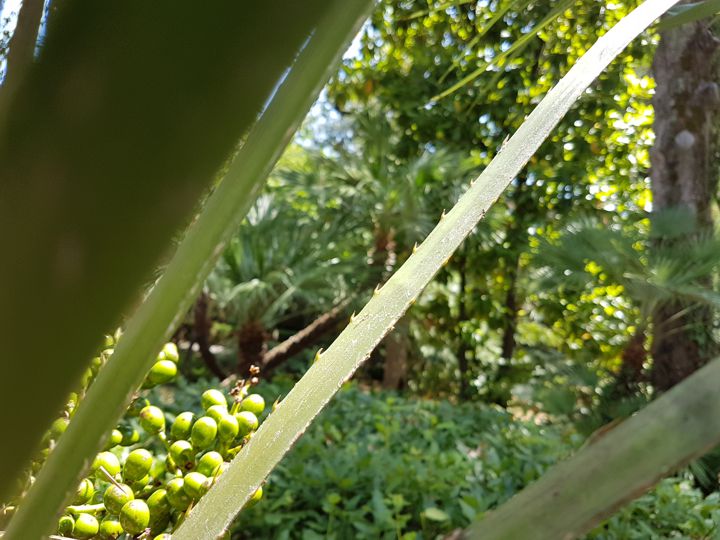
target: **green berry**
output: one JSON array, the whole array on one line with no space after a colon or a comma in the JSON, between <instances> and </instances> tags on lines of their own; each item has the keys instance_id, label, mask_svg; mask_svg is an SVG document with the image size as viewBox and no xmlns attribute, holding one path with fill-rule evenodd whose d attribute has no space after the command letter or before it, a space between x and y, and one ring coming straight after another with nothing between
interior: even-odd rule
<instances>
[{"instance_id":1,"label":"green berry","mask_svg":"<svg viewBox=\"0 0 720 540\"><path fill-rule=\"evenodd\" d=\"M198 462L196 470L208 477L216 476L219 472L224 462L222 455L214 450L203 455Z\"/></svg>"},{"instance_id":2,"label":"green berry","mask_svg":"<svg viewBox=\"0 0 720 540\"><path fill-rule=\"evenodd\" d=\"M170 430L171 436L175 439L189 439L191 432L192 425L196 416L191 412L187 411L179 414L173 423Z\"/></svg>"},{"instance_id":3,"label":"green berry","mask_svg":"<svg viewBox=\"0 0 720 540\"><path fill-rule=\"evenodd\" d=\"M133 427L129 425L123 425L118 428L122 435L122 439L120 443L121 446L129 446L139 442L140 438L139 432Z\"/></svg>"},{"instance_id":4,"label":"green berry","mask_svg":"<svg viewBox=\"0 0 720 540\"><path fill-rule=\"evenodd\" d=\"M168 482L166 489L167 489L167 499L171 506L177 510L182 512L186 510L192 501L191 497L184 491L184 480L181 478L174 478Z\"/></svg>"},{"instance_id":5,"label":"green berry","mask_svg":"<svg viewBox=\"0 0 720 540\"><path fill-rule=\"evenodd\" d=\"M153 540L172 540L172 538L171 534L167 533L162 533L156 536L155 536Z\"/></svg>"},{"instance_id":6,"label":"green berry","mask_svg":"<svg viewBox=\"0 0 720 540\"><path fill-rule=\"evenodd\" d=\"M205 416L198 419L194 424L191 431L191 439L193 446L197 449L202 449L209 448L214 443L217 433L217 423L212 417Z\"/></svg>"},{"instance_id":7,"label":"green berry","mask_svg":"<svg viewBox=\"0 0 720 540\"><path fill-rule=\"evenodd\" d=\"M155 518L151 515L149 526L153 534L167 529L168 526L171 522L172 515L169 511L168 513L162 515Z\"/></svg>"},{"instance_id":8,"label":"green berry","mask_svg":"<svg viewBox=\"0 0 720 540\"><path fill-rule=\"evenodd\" d=\"M119 460L115 455L108 451L105 451L98 454L94 460L92 466L92 470L96 478L103 480L107 480L105 474L100 471L100 467L102 467L113 477L118 474L119 474L121 469Z\"/></svg>"},{"instance_id":9,"label":"green berry","mask_svg":"<svg viewBox=\"0 0 720 540\"><path fill-rule=\"evenodd\" d=\"M155 434L159 433L165 429L165 418L161 409L155 406L149 405L141 410L139 418L141 427L149 434Z\"/></svg>"},{"instance_id":10,"label":"green berry","mask_svg":"<svg viewBox=\"0 0 720 540\"><path fill-rule=\"evenodd\" d=\"M119 520L113 517L108 516L100 522L99 529L98 538L104 540L116 539L125 532Z\"/></svg>"},{"instance_id":11,"label":"green berry","mask_svg":"<svg viewBox=\"0 0 720 540\"><path fill-rule=\"evenodd\" d=\"M184 490L190 497L196 500L203 496L208 490L210 486L210 480L205 475L198 472L190 472L184 476Z\"/></svg>"},{"instance_id":12,"label":"green berry","mask_svg":"<svg viewBox=\"0 0 720 540\"><path fill-rule=\"evenodd\" d=\"M132 482L130 485L134 492L140 492L149 484L150 480L150 475L146 474L144 477L139 480Z\"/></svg>"},{"instance_id":13,"label":"green berry","mask_svg":"<svg viewBox=\"0 0 720 540\"><path fill-rule=\"evenodd\" d=\"M91 360L90 368L94 375L98 373L104 362L102 358L100 357L96 357Z\"/></svg>"},{"instance_id":14,"label":"green berry","mask_svg":"<svg viewBox=\"0 0 720 540\"><path fill-rule=\"evenodd\" d=\"M66 404L65 409L68 413L71 413L77 406L79 399L78 394L74 392L72 392L69 396Z\"/></svg>"},{"instance_id":15,"label":"green berry","mask_svg":"<svg viewBox=\"0 0 720 540\"><path fill-rule=\"evenodd\" d=\"M167 471L166 463L164 459L159 458L154 460L149 475L157 481L163 478Z\"/></svg>"},{"instance_id":16,"label":"green berry","mask_svg":"<svg viewBox=\"0 0 720 540\"><path fill-rule=\"evenodd\" d=\"M147 504L144 500L138 499L127 502L122 508L119 515L119 519L123 529L127 532L134 535L139 534L145 530L149 526L150 514L149 509Z\"/></svg>"},{"instance_id":17,"label":"green berry","mask_svg":"<svg viewBox=\"0 0 720 540\"><path fill-rule=\"evenodd\" d=\"M226 407L222 405L214 405L207 409L206 415L214 419L218 424L223 417L228 415L229 413Z\"/></svg>"},{"instance_id":18,"label":"green berry","mask_svg":"<svg viewBox=\"0 0 720 540\"><path fill-rule=\"evenodd\" d=\"M75 497L73 500L73 504L77 505L81 505L86 503L91 500L93 496L95 491L93 482L89 479L85 477L80 483L76 491Z\"/></svg>"},{"instance_id":19,"label":"green berry","mask_svg":"<svg viewBox=\"0 0 720 540\"><path fill-rule=\"evenodd\" d=\"M249 411L240 411L233 416L238 420L239 428L239 432L240 436L244 436L257 429L259 425L259 422L255 414Z\"/></svg>"},{"instance_id":20,"label":"green berry","mask_svg":"<svg viewBox=\"0 0 720 540\"><path fill-rule=\"evenodd\" d=\"M148 474L153 462L153 456L147 449L138 449L133 451L127 456L123 469L123 477L125 481L134 482L138 481Z\"/></svg>"},{"instance_id":21,"label":"green berry","mask_svg":"<svg viewBox=\"0 0 720 540\"><path fill-rule=\"evenodd\" d=\"M169 513L171 508L168 500L167 491L164 489L158 489L147 498L147 503L150 511L151 517Z\"/></svg>"},{"instance_id":22,"label":"green berry","mask_svg":"<svg viewBox=\"0 0 720 540\"><path fill-rule=\"evenodd\" d=\"M216 405L224 405L227 409L227 401L224 395L220 390L214 389L210 389L202 393L201 402L203 409L208 410L211 406Z\"/></svg>"},{"instance_id":23,"label":"green berry","mask_svg":"<svg viewBox=\"0 0 720 540\"><path fill-rule=\"evenodd\" d=\"M264 410L265 406L265 402L262 396L258 394L251 394L241 401L240 405L240 409L242 410L251 412L257 416L261 414Z\"/></svg>"},{"instance_id":24,"label":"green berry","mask_svg":"<svg viewBox=\"0 0 720 540\"><path fill-rule=\"evenodd\" d=\"M70 536L73 532L75 524L75 521L73 517L69 515L64 515L59 519L58 524L57 533L61 536Z\"/></svg>"},{"instance_id":25,"label":"green berry","mask_svg":"<svg viewBox=\"0 0 720 540\"><path fill-rule=\"evenodd\" d=\"M52 424L50 428L50 436L52 439L56 439L60 437L64 433L68 426L70 421L67 417L60 417L55 420Z\"/></svg>"},{"instance_id":26,"label":"green berry","mask_svg":"<svg viewBox=\"0 0 720 540\"><path fill-rule=\"evenodd\" d=\"M85 539L95 536L99 530L99 524L97 520L93 515L85 513L81 513L76 516L74 529L73 530L73 534L76 538Z\"/></svg>"},{"instance_id":27,"label":"green berry","mask_svg":"<svg viewBox=\"0 0 720 540\"><path fill-rule=\"evenodd\" d=\"M113 336L111 335L105 335L104 338L104 347L106 348L110 348L114 346L115 344L115 340Z\"/></svg>"},{"instance_id":28,"label":"green berry","mask_svg":"<svg viewBox=\"0 0 720 540\"><path fill-rule=\"evenodd\" d=\"M104 449L109 450L113 448L121 443L123 438L123 435L119 429L113 429Z\"/></svg>"},{"instance_id":29,"label":"green berry","mask_svg":"<svg viewBox=\"0 0 720 540\"><path fill-rule=\"evenodd\" d=\"M170 342L166 343L159 355L157 360L168 360L173 362L177 364L179 361L179 354L178 349L175 343Z\"/></svg>"},{"instance_id":30,"label":"green berry","mask_svg":"<svg viewBox=\"0 0 720 540\"><path fill-rule=\"evenodd\" d=\"M124 484L115 485L111 484L104 493L103 498L103 503L107 511L112 514L118 514L124 505L128 502L134 499L134 492L128 485Z\"/></svg>"},{"instance_id":31,"label":"green berry","mask_svg":"<svg viewBox=\"0 0 720 540\"><path fill-rule=\"evenodd\" d=\"M259 502L262 499L263 495L263 490L262 486L255 491L249 500L245 507L245 508L249 508L253 506Z\"/></svg>"},{"instance_id":32,"label":"green berry","mask_svg":"<svg viewBox=\"0 0 720 540\"><path fill-rule=\"evenodd\" d=\"M177 440L169 447L169 455L177 467L181 469L188 469L194 463L195 455L195 451L191 443L185 440Z\"/></svg>"},{"instance_id":33,"label":"green berry","mask_svg":"<svg viewBox=\"0 0 720 540\"><path fill-rule=\"evenodd\" d=\"M174 379L177 374L177 365L173 362L169 360L158 360L152 367L146 378L147 385L154 386L168 383Z\"/></svg>"},{"instance_id":34,"label":"green berry","mask_svg":"<svg viewBox=\"0 0 720 540\"><path fill-rule=\"evenodd\" d=\"M88 388L90 384L93 380L95 376L95 374L89 367L88 369L84 371L81 380L80 384L81 388L86 389Z\"/></svg>"},{"instance_id":35,"label":"green berry","mask_svg":"<svg viewBox=\"0 0 720 540\"><path fill-rule=\"evenodd\" d=\"M218 424L218 436L221 441L228 442L236 438L239 432L239 423L236 417L228 414L221 418Z\"/></svg>"},{"instance_id":36,"label":"green berry","mask_svg":"<svg viewBox=\"0 0 720 540\"><path fill-rule=\"evenodd\" d=\"M139 397L134 399L128 408L126 415L128 417L137 417L142 409L146 406L146 401L143 397Z\"/></svg>"}]
</instances>

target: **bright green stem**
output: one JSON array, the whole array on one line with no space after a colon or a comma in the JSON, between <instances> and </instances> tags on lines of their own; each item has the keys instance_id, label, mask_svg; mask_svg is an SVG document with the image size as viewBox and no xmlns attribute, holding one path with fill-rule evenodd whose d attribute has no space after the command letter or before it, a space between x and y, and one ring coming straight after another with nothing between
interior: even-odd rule
<instances>
[{"instance_id":1,"label":"bright green stem","mask_svg":"<svg viewBox=\"0 0 720 540\"><path fill-rule=\"evenodd\" d=\"M343 52L363 21L371 4L371 0L336 0L307 43L243 145L230 164L223 180L208 200L196 222L191 226L162 277L131 319L112 356L101 370L33 485L11 522L5 536L7 540L37 540L52 529L59 514L112 428L121 417L135 390L139 387L164 343L179 324L230 237L246 214L267 176L336 66Z\"/></svg>"},{"instance_id":2,"label":"bright green stem","mask_svg":"<svg viewBox=\"0 0 720 540\"><path fill-rule=\"evenodd\" d=\"M388 281L313 365L262 425L219 480L217 485L207 493L174 536L174 540L193 540L221 533L324 406L384 337L493 204L572 105L590 84L625 46L677 0L649 0L626 17L596 43L548 94L449 213L445 215L419 248Z\"/></svg>"},{"instance_id":3,"label":"bright green stem","mask_svg":"<svg viewBox=\"0 0 720 540\"><path fill-rule=\"evenodd\" d=\"M628 502L639 496L661 479L696 457L701 455L720 442L720 361L715 360L649 405L642 411L590 443L573 457L553 468L539 480L470 528L466 533L466 538L489 540L528 538L539 540L571 539L579 537Z\"/></svg>"}]
</instances>

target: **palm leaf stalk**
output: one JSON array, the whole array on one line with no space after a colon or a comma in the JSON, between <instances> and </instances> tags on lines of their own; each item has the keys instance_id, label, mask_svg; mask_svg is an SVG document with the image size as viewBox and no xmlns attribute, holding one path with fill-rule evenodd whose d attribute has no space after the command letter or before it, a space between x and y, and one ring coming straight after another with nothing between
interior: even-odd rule
<instances>
[{"instance_id":1,"label":"palm leaf stalk","mask_svg":"<svg viewBox=\"0 0 720 540\"><path fill-rule=\"evenodd\" d=\"M536 482L469 528L463 538L489 540L528 538L543 540L570 539L579 537L625 504L644 493L658 481L709 450L720 442L720 394L716 391L720 380L720 362L714 361L679 384L634 416L594 439L573 457L552 469Z\"/></svg>"}]
</instances>

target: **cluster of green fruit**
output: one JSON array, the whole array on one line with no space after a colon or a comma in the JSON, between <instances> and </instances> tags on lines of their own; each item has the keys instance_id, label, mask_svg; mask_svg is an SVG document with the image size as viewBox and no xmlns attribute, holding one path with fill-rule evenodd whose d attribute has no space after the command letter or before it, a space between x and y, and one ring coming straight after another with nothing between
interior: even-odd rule
<instances>
[{"instance_id":1,"label":"cluster of green fruit","mask_svg":"<svg viewBox=\"0 0 720 540\"><path fill-rule=\"evenodd\" d=\"M44 447L33 468L38 469L42 464L47 454L52 448L60 435L65 431L76 408L78 403L84 396L101 368L114 351L114 346L120 335L119 331L113 336L106 336L104 348L97 357L93 358L88 368L84 373L78 391L71 393L65 406L59 417L54 421L45 438ZM177 347L174 343L167 343L163 348L142 384L142 389L147 389L173 381L178 373L179 353ZM124 438L130 438L134 435L124 427Z\"/></svg>"},{"instance_id":2,"label":"cluster of green fruit","mask_svg":"<svg viewBox=\"0 0 720 540\"><path fill-rule=\"evenodd\" d=\"M83 539L92 538L107 539L136 537L142 539L167 540L197 502L207 491L259 426L259 416L265 408L264 398L249 391L258 380L253 371L250 381L240 381L231 392L230 406L225 394L217 389L209 389L201 395L202 413L196 416L191 410L179 414L168 424L166 414L141 395L137 395L118 426L110 433L105 449L94 458L89 476L80 482L71 505L67 507L58 524L57 534L64 537ZM61 417L52 424L42 456L33 465L29 481L70 421L76 404L112 350L107 349L100 356L100 362L93 361L90 374L84 377L81 392L72 395ZM179 358L177 347L169 342L163 349L143 385L144 389L169 382L176 375ZM254 495L249 504L255 504L263 496L261 487Z\"/></svg>"}]
</instances>

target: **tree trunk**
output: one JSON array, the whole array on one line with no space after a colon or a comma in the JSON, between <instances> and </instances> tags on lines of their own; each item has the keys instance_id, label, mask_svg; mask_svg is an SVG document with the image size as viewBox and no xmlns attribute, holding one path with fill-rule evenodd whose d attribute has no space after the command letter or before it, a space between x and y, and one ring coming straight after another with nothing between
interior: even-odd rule
<instances>
[{"instance_id":1,"label":"tree trunk","mask_svg":"<svg viewBox=\"0 0 720 540\"><path fill-rule=\"evenodd\" d=\"M383 376L382 387L386 389L399 389L404 383L407 378L407 359L408 355L407 330L407 321L402 319L396 324L396 329L387 335L383 340L385 353L383 368ZM374 233L374 245L372 255L371 266L376 269L381 283L386 281L397 265L397 246L395 238L395 229L386 230L376 226Z\"/></svg>"},{"instance_id":2,"label":"tree trunk","mask_svg":"<svg viewBox=\"0 0 720 540\"><path fill-rule=\"evenodd\" d=\"M510 265L507 271L506 277L509 282L505 300L505 312L502 342L501 354L507 365L510 365L516 346L516 334L519 308L517 297L517 280L519 271L520 259L520 255L518 252L510 262L509 260Z\"/></svg>"},{"instance_id":3,"label":"tree trunk","mask_svg":"<svg viewBox=\"0 0 720 540\"><path fill-rule=\"evenodd\" d=\"M195 305L194 314L194 330L195 340L198 345L200 354L207 368L217 377L221 380L225 379L226 375L219 365L215 356L210 349L210 333L212 322L208 312L209 297L204 291L199 297Z\"/></svg>"},{"instance_id":4,"label":"tree trunk","mask_svg":"<svg viewBox=\"0 0 720 540\"><path fill-rule=\"evenodd\" d=\"M391 390L396 389L401 389L407 378L408 350L407 335L409 328L407 317L403 317L396 325L395 329L391 333L387 335L384 341L385 345L385 359L382 388Z\"/></svg>"},{"instance_id":5,"label":"tree trunk","mask_svg":"<svg viewBox=\"0 0 720 540\"><path fill-rule=\"evenodd\" d=\"M697 235L712 228L711 203L715 195L716 181L711 162L714 150L713 121L720 98L717 63L718 41L709 30L707 23L701 21L683 25L662 33L653 64L656 87L653 103L655 114L654 128L656 139L651 154L651 182L654 212L675 208L689 211L695 222ZM686 305L675 302L659 306L653 314L653 340L651 350L653 361L651 378L657 390L667 390L706 363L710 355L710 349L701 343L699 331L705 334L704 339L710 339L711 315L709 311L694 310L683 314ZM680 242L693 239L685 238L672 240ZM659 243L672 241L668 239L658 239Z\"/></svg>"},{"instance_id":6,"label":"tree trunk","mask_svg":"<svg viewBox=\"0 0 720 540\"><path fill-rule=\"evenodd\" d=\"M468 357L469 349L468 345L462 330L462 325L466 322L467 316L466 302L465 298L467 283L467 258L463 254L457 261L460 274L457 329L458 347L456 352L459 375L459 400L467 400L470 396L470 387L469 380L470 378Z\"/></svg>"},{"instance_id":7,"label":"tree trunk","mask_svg":"<svg viewBox=\"0 0 720 540\"><path fill-rule=\"evenodd\" d=\"M237 372L241 377L247 375L250 367L254 365L260 367L264 356L267 350L267 343L268 335L264 326L258 321L251 320L243 324L237 332L238 354L238 361Z\"/></svg>"}]
</instances>

